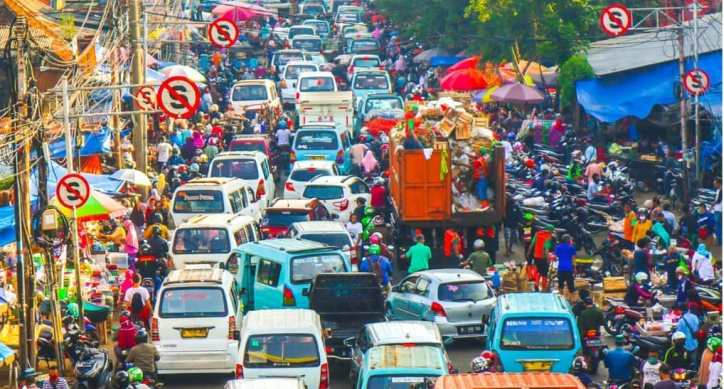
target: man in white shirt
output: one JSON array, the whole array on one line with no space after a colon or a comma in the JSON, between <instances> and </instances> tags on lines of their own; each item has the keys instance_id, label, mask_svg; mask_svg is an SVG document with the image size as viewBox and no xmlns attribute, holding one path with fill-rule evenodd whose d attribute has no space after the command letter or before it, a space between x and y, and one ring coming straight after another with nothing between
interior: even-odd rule
<instances>
[{"instance_id":1,"label":"man in white shirt","mask_svg":"<svg viewBox=\"0 0 724 389\"><path fill-rule=\"evenodd\" d=\"M157 152L157 168L159 171L166 167L167 162L170 158L173 148L169 142L168 144L166 137L162 137L160 143L156 146Z\"/></svg>"},{"instance_id":2,"label":"man in white shirt","mask_svg":"<svg viewBox=\"0 0 724 389\"><path fill-rule=\"evenodd\" d=\"M356 214L351 214L349 221L345 225L346 230L348 231L351 236L352 240L355 244L359 244L359 239L363 231L363 227L361 223L357 220L358 218Z\"/></svg>"},{"instance_id":3,"label":"man in white shirt","mask_svg":"<svg viewBox=\"0 0 724 389\"><path fill-rule=\"evenodd\" d=\"M284 146L288 148L290 145L291 131L287 127L285 121L280 121L279 126L276 132L276 138L277 146L280 147Z\"/></svg>"}]
</instances>

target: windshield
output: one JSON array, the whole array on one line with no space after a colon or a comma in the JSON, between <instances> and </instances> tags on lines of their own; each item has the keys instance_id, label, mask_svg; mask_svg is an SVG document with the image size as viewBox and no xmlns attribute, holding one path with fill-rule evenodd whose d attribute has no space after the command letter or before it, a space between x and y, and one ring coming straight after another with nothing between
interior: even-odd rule
<instances>
[{"instance_id":1,"label":"windshield","mask_svg":"<svg viewBox=\"0 0 724 389\"><path fill-rule=\"evenodd\" d=\"M225 317L227 314L227 309L226 300L222 289L213 287L185 287L183 288L177 288L165 289L161 296L160 302L159 315L162 318L183 318L206 317Z\"/></svg>"},{"instance_id":2,"label":"windshield","mask_svg":"<svg viewBox=\"0 0 724 389\"><path fill-rule=\"evenodd\" d=\"M340 255L332 254L313 256L304 257L300 257L292 259L291 270L291 275L292 283L309 283L318 273L337 273L344 272L345 268L343 260Z\"/></svg>"},{"instance_id":3,"label":"windshield","mask_svg":"<svg viewBox=\"0 0 724 389\"><path fill-rule=\"evenodd\" d=\"M395 98L374 98L372 99L368 99L365 105L365 111L367 112L375 110L385 110L404 109L399 99Z\"/></svg>"},{"instance_id":4,"label":"windshield","mask_svg":"<svg viewBox=\"0 0 724 389\"><path fill-rule=\"evenodd\" d=\"M323 13L325 11L324 10L323 6L314 4L316 5L308 5L304 6L303 13L308 15L315 16Z\"/></svg>"},{"instance_id":5,"label":"windshield","mask_svg":"<svg viewBox=\"0 0 724 389\"><path fill-rule=\"evenodd\" d=\"M441 284L438 289L438 299L442 301L461 302L471 301L474 302L486 299L492 297L490 292L483 280L479 282L449 283Z\"/></svg>"},{"instance_id":6,"label":"windshield","mask_svg":"<svg viewBox=\"0 0 724 389\"><path fill-rule=\"evenodd\" d=\"M403 376L397 375L394 376L390 375L377 375L369 378L366 389L426 389L433 388L437 377L435 376L413 376L407 375Z\"/></svg>"},{"instance_id":7,"label":"windshield","mask_svg":"<svg viewBox=\"0 0 724 389\"><path fill-rule=\"evenodd\" d=\"M233 91L232 98L233 101L246 101L267 100L267 94L266 87L262 85L243 85L241 86L236 86Z\"/></svg>"},{"instance_id":8,"label":"windshield","mask_svg":"<svg viewBox=\"0 0 724 389\"><path fill-rule=\"evenodd\" d=\"M313 178L319 176L327 176L332 175L330 171L326 170L319 169L313 168L302 169L294 170L290 176L291 180L299 182L308 182Z\"/></svg>"},{"instance_id":9,"label":"windshield","mask_svg":"<svg viewBox=\"0 0 724 389\"><path fill-rule=\"evenodd\" d=\"M303 193L303 197L309 199L313 198L317 198L320 200L329 200L338 199L342 198L344 194L342 187L336 186L312 185L308 185L305 189Z\"/></svg>"},{"instance_id":10,"label":"windshield","mask_svg":"<svg viewBox=\"0 0 724 389\"><path fill-rule=\"evenodd\" d=\"M338 17L338 21L343 22L358 22L362 19L360 19L360 15L353 13L340 13Z\"/></svg>"},{"instance_id":11,"label":"windshield","mask_svg":"<svg viewBox=\"0 0 724 389\"><path fill-rule=\"evenodd\" d=\"M222 160L217 160L213 161L210 171L211 173L211 177L234 177L246 180L256 179L259 177L257 165L256 161L252 159L224 159Z\"/></svg>"},{"instance_id":12,"label":"windshield","mask_svg":"<svg viewBox=\"0 0 724 389\"><path fill-rule=\"evenodd\" d=\"M285 79L290 80L296 80L301 73L306 72L313 72L317 71L317 67L310 65L288 65L285 70Z\"/></svg>"},{"instance_id":13,"label":"windshield","mask_svg":"<svg viewBox=\"0 0 724 389\"><path fill-rule=\"evenodd\" d=\"M320 39L294 39L292 43L292 48L304 50L309 51L317 51L315 52L321 51L322 47L322 43Z\"/></svg>"},{"instance_id":14,"label":"windshield","mask_svg":"<svg viewBox=\"0 0 724 389\"><path fill-rule=\"evenodd\" d=\"M351 247L352 244L349 235L345 233L320 233L316 234L303 234L299 236L304 239L318 242L334 247L341 249L346 246Z\"/></svg>"},{"instance_id":15,"label":"windshield","mask_svg":"<svg viewBox=\"0 0 724 389\"><path fill-rule=\"evenodd\" d=\"M313 25L316 29L316 31L322 34L330 33L329 32L329 28L328 24L320 21L306 21L308 22L304 22L304 24Z\"/></svg>"},{"instance_id":16,"label":"windshield","mask_svg":"<svg viewBox=\"0 0 724 389\"><path fill-rule=\"evenodd\" d=\"M317 342L314 336L303 334L275 334L271 335L253 335L248 338L245 349L244 360L244 367L255 368L270 368L287 367L318 366L320 361Z\"/></svg>"},{"instance_id":17,"label":"windshield","mask_svg":"<svg viewBox=\"0 0 724 389\"><path fill-rule=\"evenodd\" d=\"M336 131L331 131L320 130L318 131L305 131L298 133L295 139L295 148L298 150L337 150L339 147Z\"/></svg>"},{"instance_id":18,"label":"windshield","mask_svg":"<svg viewBox=\"0 0 724 389\"><path fill-rule=\"evenodd\" d=\"M444 369L444 355L441 346L426 344L424 345L410 344L384 345L371 348L368 352L369 364L379 369L395 368L400 369L427 368L434 369Z\"/></svg>"},{"instance_id":19,"label":"windshield","mask_svg":"<svg viewBox=\"0 0 724 389\"><path fill-rule=\"evenodd\" d=\"M176 231L172 248L175 254L214 254L227 253L231 250L227 230L222 228L207 228L183 228Z\"/></svg>"},{"instance_id":20,"label":"windshield","mask_svg":"<svg viewBox=\"0 0 724 389\"><path fill-rule=\"evenodd\" d=\"M333 77L305 77L300 80L299 90L303 92L332 92L335 90L334 81Z\"/></svg>"},{"instance_id":21,"label":"windshield","mask_svg":"<svg viewBox=\"0 0 724 389\"><path fill-rule=\"evenodd\" d=\"M303 60L304 58L302 53L300 52L295 52L293 53L283 53L277 54L276 59L276 66L283 66L287 64L288 62L292 61Z\"/></svg>"},{"instance_id":22,"label":"windshield","mask_svg":"<svg viewBox=\"0 0 724 389\"><path fill-rule=\"evenodd\" d=\"M377 67L381 64L378 58L371 57L369 58L356 58L353 62L353 66L366 68Z\"/></svg>"},{"instance_id":23,"label":"windshield","mask_svg":"<svg viewBox=\"0 0 724 389\"><path fill-rule=\"evenodd\" d=\"M199 214L208 213L224 213L224 206L222 192L217 190L182 190L177 192L174 201L173 213L195 213Z\"/></svg>"},{"instance_id":24,"label":"windshield","mask_svg":"<svg viewBox=\"0 0 724 389\"><path fill-rule=\"evenodd\" d=\"M288 226L295 222L305 221L309 221L308 212L306 210L294 212L290 211L278 212L271 212L267 210L267 212L263 222L264 225L277 226Z\"/></svg>"},{"instance_id":25,"label":"windshield","mask_svg":"<svg viewBox=\"0 0 724 389\"><path fill-rule=\"evenodd\" d=\"M291 39L298 35L315 35L315 29L311 27L294 27L296 28L291 28L288 33L288 38Z\"/></svg>"},{"instance_id":26,"label":"windshield","mask_svg":"<svg viewBox=\"0 0 724 389\"><path fill-rule=\"evenodd\" d=\"M359 74L355 77L354 88L357 89L366 89L383 90L388 89L389 86L388 81L386 76L381 74L377 75L367 74Z\"/></svg>"},{"instance_id":27,"label":"windshield","mask_svg":"<svg viewBox=\"0 0 724 389\"><path fill-rule=\"evenodd\" d=\"M371 39L369 40L356 40L352 42L352 52L362 51L363 50L365 51L376 50L378 49L378 45L376 41Z\"/></svg>"},{"instance_id":28,"label":"windshield","mask_svg":"<svg viewBox=\"0 0 724 389\"><path fill-rule=\"evenodd\" d=\"M574 348L573 334L569 320L561 318L517 318L505 320L502 331L501 348L505 349L524 350L568 350Z\"/></svg>"},{"instance_id":29,"label":"windshield","mask_svg":"<svg viewBox=\"0 0 724 389\"><path fill-rule=\"evenodd\" d=\"M231 151L257 151L265 153L266 152L264 144L260 142L240 141L232 141L230 148Z\"/></svg>"}]
</instances>

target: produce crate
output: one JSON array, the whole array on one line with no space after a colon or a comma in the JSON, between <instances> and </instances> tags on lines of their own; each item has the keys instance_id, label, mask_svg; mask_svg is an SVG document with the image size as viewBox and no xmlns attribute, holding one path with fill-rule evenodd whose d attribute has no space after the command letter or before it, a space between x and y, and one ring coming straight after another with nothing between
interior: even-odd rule
<instances>
[{"instance_id":1,"label":"produce crate","mask_svg":"<svg viewBox=\"0 0 724 389\"><path fill-rule=\"evenodd\" d=\"M603 290L606 292L615 292L626 291L627 287L626 281L625 277L621 276L622 277L605 277L603 280Z\"/></svg>"},{"instance_id":2,"label":"produce crate","mask_svg":"<svg viewBox=\"0 0 724 389\"><path fill-rule=\"evenodd\" d=\"M574 281L574 286L575 290L589 290L590 288L590 284L588 280L581 278L575 278Z\"/></svg>"}]
</instances>

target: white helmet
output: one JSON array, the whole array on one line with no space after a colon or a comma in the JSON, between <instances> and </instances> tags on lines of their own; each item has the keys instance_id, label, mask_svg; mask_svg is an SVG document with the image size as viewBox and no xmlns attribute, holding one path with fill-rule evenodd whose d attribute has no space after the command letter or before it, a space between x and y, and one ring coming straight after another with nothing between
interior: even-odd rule
<instances>
[{"instance_id":1,"label":"white helmet","mask_svg":"<svg viewBox=\"0 0 724 389\"><path fill-rule=\"evenodd\" d=\"M485 242L481 239L476 239L473 244L474 249L483 249L485 246Z\"/></svg>"},{"instance_id":2,"label":"white helmet","mask_svg":"<svg viewBox=\"0 0 724 389\"><path fill-rule=\"evenodd\" d=\"M684 339L684 340L686 339L686 335L682 332L681 331L677 331L673 333L672 337L672 341L680 340Z\"/></svg>"},{"instance_id":3,"label":"white helmet","mask_svg":"<svg viewBox=\"0 0 724 389\"><path fill-rule=\"evenodd\" d=\"M648 275L645 273L643 272L639 272L635 274L635 280L638 282L643 282L647 280L648 280Z\"/></svg>"}]
</instances>

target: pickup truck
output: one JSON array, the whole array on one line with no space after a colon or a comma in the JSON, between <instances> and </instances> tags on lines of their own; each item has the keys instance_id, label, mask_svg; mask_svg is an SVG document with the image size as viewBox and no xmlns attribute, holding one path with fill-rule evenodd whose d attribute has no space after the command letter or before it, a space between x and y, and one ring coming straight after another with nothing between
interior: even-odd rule
<instances>
[{"instance_id":1,"label":"pickup truck","mask_svg":"<svg viewBox=\"0 0 724 389\"><path fill-rule=\"evenodd\" d=\"M402 118L395 116L399 112L403 112L404 108L404 104L403 100L400 96L386 93L373 94L369 94L358 100L356 110L354 125L354 133L358 134L361 128L370 120L376 117L397 118ZM393 117L388 116L393 114Z\"/></svg>"},{"instance_id":2,"label":"pickup truck","mask_svg":"<svg viewBox=\"0 0 724 389\"><path fill-rule=\"evenodd\" d=\"M300 74L297 81L296 110L299 116L298 125L320 122L334 122L337 127L345 129L351 137L354 112L352 91L339 91L336 81L331 72L306 72Z\"/></svg>"},{"instance_id":3,"label":"pickup truck","mask_svg":"<svg viewBox=\"0 0 724 389\"><path fill-rule=\"evenodd\" d=\"M342 358L350 358L350 349L344 343L345 339L355 337L366 324L385 321L384 312L384 297L382 288L375 274L371 273L320 273L313 279L309 294L310 309L314 310L319 314L323 327L327 333L326 344L327 354Z\"/></svg>"}]
</instances>

